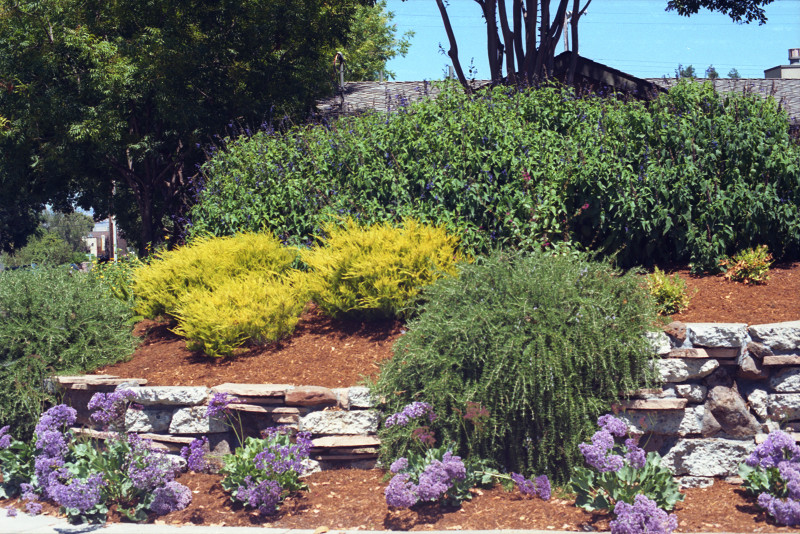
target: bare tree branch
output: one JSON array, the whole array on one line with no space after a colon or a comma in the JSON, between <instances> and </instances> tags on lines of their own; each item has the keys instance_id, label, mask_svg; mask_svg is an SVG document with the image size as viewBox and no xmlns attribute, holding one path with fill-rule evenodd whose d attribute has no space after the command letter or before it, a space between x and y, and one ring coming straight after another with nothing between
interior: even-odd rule
<instances>
[{"instance_id":1,"label":"bare tree branch","mask_svg":"<svg viewBox=\"0 0 800 534\"><path fill-rule=\"evenodd\" d=\"M471 93L472 91L463 73L458 56L458 51L457 44L446 8L442 0L436 0L445 28L446 33L448 37L450 48L448 52L448 55L453 62L454 69L459 80L467 93Z\"/></svg>"}]
</instances>

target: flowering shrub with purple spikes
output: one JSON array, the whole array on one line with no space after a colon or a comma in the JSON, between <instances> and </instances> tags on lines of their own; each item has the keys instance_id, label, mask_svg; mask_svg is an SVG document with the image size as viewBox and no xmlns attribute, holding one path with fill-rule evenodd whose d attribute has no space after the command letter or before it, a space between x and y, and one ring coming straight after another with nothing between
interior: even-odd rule
<instances>
[{"instance_id":1,"label":"flowering shrub with purple spikes","mask_svg":"<svg viewBox=\"0 0 800 534\"><path fill-rule=\"evenodd\" d=\"M187 463L187 469L196 472L203 472L207 470L209 466L205 456L209 446L208 438L204 436L202 438L198 438L193 440L188 447L186 446L182 447L180 453L181 457L185 459Z\"/></svg>"},{"instance_id":2,"label":"flowering shrub with purple spikes","mask_svg":"<svg viewBox=\"0 0 800 534\"><path fill-rule=\"evenodd\" d=\"M622 501L617 502L614 508L615 519L610 522L609 526L612 534L671 534L678 526L677 517L673 514L669 514L659 508L656 502L641 494L637 494L632 505Z\"/></svg>"},{"instance_id":3,"label":"flowering shrub with purple spikes","mask_svg":"<svg viewBox=\"0 0 800 534\"><path fill-rule=\"evenodd\" d=\"M300 476L304 474L312 443L309 434L305 432L294 433L289 427L270 428L262 433L262 439L247 437L242 446L237 448L233 454L227 455L223 458L224 465L221 471L224 477L221 483L222 487L231 494L231 499L256 509L263 515L275 513L283 497L291 492L306 489L306 485L301 481Z\"/></svg>"},{"instance_id":4,"label":"flowering shrub with purple spikes","mask_svg":"<svg viewBox=\"0 0 800 534\"><path fill-rule=\"evenodd\" d=\"M579 448L588 467L575 466L570 482L572 488L577 494L576 505L589 511L600 510L611 510L618 502L633 504L637 496L641 494L656 502L658 506L670 511L677 502L683 500L684 496L679 491L678 486L669 470L661 465L661 456L654 452L647 454L638 445L637 439L629 436L626 422L607 413L598 419L599 430L591 438L591 443L580 444Z\"/></svg>"},{"instance_id":5,"label":"flowering shrub with purple spikes","mask_svg":"<svg viewBox=\"0 0 800 534\"><path fill-rule=\"evenodd\" d=\"M791 526L800 526L800 449L790 435L779 430L771 432L763 443L759 444L747 459L739 467L739 473L748 492L757 496L757 503L781 524Z\"/></svg>"},{"instance_id":6,"label":"flowering shrub with purple spikes","mask_svg":"<svg viewBox=\"0 0 800 534\"><path fill-rule=\"evenodd\" d=\"M98 392L94 394L87 405L87 409L94 410L90 417L95 422L101 424L105 428L111 428L122 430L125 428L125 417L128 406L132 399L136 398L136 394L131 389L123 389L109 393Z\"/></svg>"}]
</instances>

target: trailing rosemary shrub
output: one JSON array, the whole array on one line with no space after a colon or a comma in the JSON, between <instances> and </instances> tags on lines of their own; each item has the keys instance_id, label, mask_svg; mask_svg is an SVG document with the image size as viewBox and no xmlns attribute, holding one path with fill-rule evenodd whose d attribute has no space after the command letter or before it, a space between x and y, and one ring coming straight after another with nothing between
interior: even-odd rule
<instances>
[{"instance_id":1,"label":"trailing rosemary shrub","mask_svg":"<svg viewBox=\"0 0 800 534\"><path fill-rule=\"evenodd\" d=\"M385 413L395 412L416 399L430 404L439 417L430 425L439 442L452 443L454 452L464 457L478 455L509 471L531 474L545 472L561 482L568 480L572 466L582 463L577 445L591 436L596 418L608 410L620 391L638 388L646 383L652 350L643 333L657 320L652 300L636 276L613 270L608 264L592 262L582 255L556 256L540 252L524 257L495 253L489 257L461 267L459 278L442 278L422 294L426 301L416 319L408 323L408 332L394 344L394 357L385 364L373 388L378 397L386 399ZM465 427L459 410L469 402L476 402L490 410L488 429L476 440ZM382 437L384 460L404 456L407 441L384 429Z\"/></svg>"},{"instance_id":2,"label":"trailing rosemary shrub","mask_svg":"<svg viewBox=\"0 0 800 534\"><path fill-rule=\"evenodd\" d=\"M463 258L458 250L458 239L446 232L444 228L422 224L412 219L405 219L401 228L384 222L361 227L351 218L340 225L329 224L325 228L326 237L319 246L299 252L309 271L305 283L313 301L327 314L335 317L344 314L366 317L392 317L402 314L404 308L412 304L423 287L432 283L438 278L456 274L456 263Z\"/></svg>"}]
</instances>

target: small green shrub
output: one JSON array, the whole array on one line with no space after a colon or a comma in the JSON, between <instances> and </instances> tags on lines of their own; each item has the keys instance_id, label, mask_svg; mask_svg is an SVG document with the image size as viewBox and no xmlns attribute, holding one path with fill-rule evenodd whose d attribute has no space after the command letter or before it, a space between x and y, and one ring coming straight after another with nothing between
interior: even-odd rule
<instances>
[{"instance_id":1,"label":"small green shrub","mask_svg":"<svg viewBox=\"0 0 800 534\"><path fill-rule=\"evenodd\" d=\"M139 268L146 264L135 256L122 256L118 261L99 262L96 258L92 261L89 274L93 278L98 282L105 286L114 297L132 306L134 305L134 297L133 288L134 272Z\"/></svg>"},{"instance_id":2,"label":"small green shrub","mask_svg":"<svg viewBox=\"0 0 800 534\"><path fill-rule=\"evenodd\" d=\"M187 347L192 350L200 350L213 357L231 356L244 342L265 343L277 340L292 333L307 302L303 281L306 274L298 272L291 276L266 278L259 273L228 279L213 290L197 289L185 294L174 314L178 320L178 326L175 332L187 338Z\"/></svg>"},{"instance_id":3,"label":"small green shrub","mask_svg":"<svg viewBox=\"0 0 800 534\"><path fill-rule=\"evenodd\" d=\"M326 236L320 246L301 251L301 257L309 270L307 285L311 299L327 314L335 317L344 314L372 317L389 317L401 314L404 308L413 303L422 287L430 284L440 277L455 274L455 264L463 258L457 248L458 239L441 228L421 224L411 219L405 220L402 227L395 227L386 223L361 226L349 218L342 226L330 224L325 229Z\"/></svg>"},{"instance_id":4,"label":"small green shrub","mask_svg":"<svg viewBox=\"0 0 800 534\"><path fill-rule=\"evenodd\" d=\"M647 287L650 293L655 300L657 312L661 315L669 315L680 312L687 308L689 304L690 298L687 292L686 282L676 273L671 277L656 267L653 273L647 276Z\"/></svg>"},{"instance_id":5,"label":"small green shrub","mask_svg":"<svg viewBox=\"0 0 800 534\"><path fill-rule=\"evenodd\" d=\"M247 274L260 274L266 277L271 277L286 271L296 259L296 252L283 246L271 233L246 233L230 237L218 238L203 237L175 250L160 252L150 264L134 272L133 282L137 312L151 318L164 314L175 315L184 296L194 289L212 290L232 278Z\"/></svg>"},{"instance_id":6,"label":"small green shrub","mask_svg":"<svg viewBox=\"0 0 800 534\"><path fill-rule=\"evenodd\" d=\"M736 254L732 257L721 260L720 265L726 269L724 276L725 279L744 283L745 284L761 284L768 280L768 272L772 262L772 255L769 253L766 245L762 245L757 247L747 249Z\"/></svg>"},{"instance_id":7,"label":"small green shrub","mask_svg":"<svg viewBox=\"0 0 800 534\"><path fill-rule=\"evenodd\" d=\"M65 267L39 268L0 272L0 427L10 423L20 438L29 433L45 402L52 401L53 397L43 389L44 379L56 373L83 373L124 359L133 352L135 341L130 323L132 314L129 306L110 296L103 285L85 273L77 272Z\"/></svg>"},{"instance_id":8,"label":"small green shrub","mask_svg":"<svg viewBox=\"0 0 800 534\"><path fill-rule=\"evenodd\" d=\"M407 324L408 332L394 344L394 357L385 363L373 388L377 398L386 398L385 413L397 412L412 401L424 399L440 417L430 423L432 431L460 457L489 459L500 469L526 474L545 473L564 483L579 460L578 444L591 435L593 421L608 409L620 392L639 388L646 382L653 351L644 334L658 320L651 299L634 273L623 274L602 263L588 261L585 256L550 255L542 252L520 257L496 252L489 257L461 267L459 277L442 278L425 290L419 316ZM466 430L460 410L471 401L491 410L490 425L478 438ZM405 455L408 440L394 439L390 429L382 431L382 457L386 462Z\"/></svg>"}]
</instances>

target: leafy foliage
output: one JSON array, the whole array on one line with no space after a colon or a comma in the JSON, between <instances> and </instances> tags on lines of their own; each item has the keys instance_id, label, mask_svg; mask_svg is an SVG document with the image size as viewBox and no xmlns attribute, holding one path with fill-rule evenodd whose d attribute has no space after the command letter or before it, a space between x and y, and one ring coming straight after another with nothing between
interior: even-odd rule
<instances>
[{"instance_id":1,"label":"leafy foliage","mask_svg":"<svg viewBox=\"0 0 800 534\"><path fill-rule=\"evenodd\" d=\"M442 276L455 275L455 264L463 258L457 248L458 240L441 228L421 224L412 219L405 219L402 227L394 227L386 223L360 227L353 219L347 219L342 226L330 224L325 227L325 236L320 246L301 251L300 256L309 269L306 285L312 300L327 314L335 317L344 314L372 317L389 317L401 315L406 307L413 304L420 290Z\"/></svg>"},{"instance_id":2,"label":"leafy foliage","mask_svg":"<svg viewBox=\"0 0 800 534\"><path fill-rule=\"evenodd\" d=\"M789 140L787 116L773 100L749 94L719 95L712 87L684 81L649 105L598 98L576 99L572 91L556 88L522 91L500 87L476 97L445 89L436 99L408 105L398 100L395 113L343 119L320 126L296 128L282 134L263 130L249 139L228 140L223 150L203 167L205 186L192 213L194 234L225 235L268 228L287 243L311 245L326 224L344 215L368 223L412 218L442 226L459 235L465 251L479 254L497 247L536 250L557 242L580 245L615 257L622 266L676 261L692 263L694 270L719 270L719 260L737 250L766 243L778 258L789 259L800 255L800 149Z\"/></svg>"},{"instance_id":3,"label":"leafy foliage","mask_svg":"<svg viewBox=\"0 0 800 534\"><path fill-rule=\"evenodd\" d=\"M408 332L394 344L394 357L383 365L373 393L386 399L386 412L394 411L413 400L425 399L439 416L430 426L443 442L452 445L454 455L487 459L506 470L524 473L545 473L565 482L578 459L578 445L591 433L588 422L607 410L620 391L641 387L653 352L643 334L656 318L651 301L634 274L620 274L602 263L588 262L585 257L536 253L526 257L497 253L462 267L458 278L442 278L424 292L420 315L408 324ZM477 440L464 427L460 411L468 401L491 407L491 421ZM386 439L383 444L382 457L387 461L404 455L407 441Z\"/></svg>"},{"instance_id":4,"label":"leafy foliage","mask_svg":"<svg viewBox=\"0 0 800 534\"><path fill-rule=\"evenodd\" d=\"M286 271L295 262L296 252L285 247L271 234L246 233L224 238L198 238L185 246L169 251L162 251L156 254L156 258L146 266L135 271L133 277L133 286L136 299L136 311L147 317L155 317L164 314L175 316L180 308L182 299L195 289L213 290L233 278L245 275L259 275L270 279Z\"/></svg>"},{"instance_id":5,"label":"leafy foliage","mask_svg":"<svg viewBox=\"0 0 800 534\"><path fill-rule=\"evenodd\" d=\"M748 284L758 284L766 282L768 278L768 272L772 261L772 257L766 245L760 246L741 251L730 258L723 259L720 263L726 270L724 277L729 280L741 282Z\"/></svg>"},{"instance_id":6,"label":"leafy foliage","mask_svg":"<svg viewBox=\"0 0 800 534\"><path fill-rule=\"evenodd\" d=\"M407 31L398 39L396 35L396 25L392 23L394 13L386 9L386 0L379 0L373 5L365 5L357 6L351 24L347 44L344 48L346 79L352 81L379 80L381 75L392 80L396 73L386 70L386 63L397 55L405 57L410 46L409 38L413 37L414 31Z\"/></svg>"},{"instance_id":7,"label":"leafy foliage","mask_svg":"<svg viewBox=\"0 0 800 534\"><path fill-rule=\"evenodd\" d=\"M0 272L0 377L0 425L11 424L20 438L29 433L46 400L53 401L52 396L43 389L44 379L55 373L77 374L119 361L132 353L135 345L129 322L131 311L125 304L109 296L104 287L85 274L65 268L39 268Z\"/></svg>"},{"instance_id":8,"label":"leafy foliage","mask_svg":"<svg viewBox=\"0 0 800 534\"><path fill-rule=\"evenodd\" d=\"M231 278L221 283L213 289L198 289L188 292L181 300L174 314L178 321L178 327L173 331L185 337L189 350L199 350L210 356L219 357L233 355L236 349L246 342L261 344L281 339L293 331L307 302L304 273L298 273L284 277L266 277L261 273Z\"/></svg>"},{"instance_id":9,"label":"leafy foliage","mask_svg":"<svg viewBox=\"0 0 800 534\"><path fill-rule=\"evenodd\" d=\"M670 315L682 311L688 307L690 298L688 294L685 281L676 273L671 277L656 267L653 273L647 276L647 288L655 301L657 310L660 315Z\"/></svg>"},{"instance_id":10,"label":"leafy foliage","mask_svg":"<svg viewBox=\"0 0 800 534\"><path fill-rule=\"evenodd\" d=\"M46 265L55 266L69 263L86 261L88 254L74 251L69 243L54 233L47 232L33 238L23 247L11 256L3 255L2 263L9 266Z\"/></svg>"}]
</instances>

